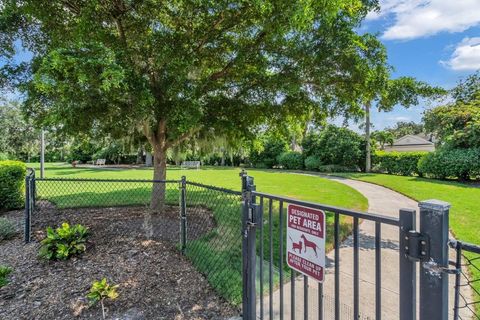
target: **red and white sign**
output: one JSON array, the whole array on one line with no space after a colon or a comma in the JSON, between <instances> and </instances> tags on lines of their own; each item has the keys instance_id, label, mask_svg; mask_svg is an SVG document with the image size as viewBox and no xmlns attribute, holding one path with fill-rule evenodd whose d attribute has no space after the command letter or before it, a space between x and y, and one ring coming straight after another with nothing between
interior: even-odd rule
<instances>
[{"instance_id":1,"label":"red and white sign","mask_svg":"<svg viewBox=\"0 0 480 320\"><path fill-rule=\"evenodd\" d=\"M325 240L326 236L325 223L326 217L323 211L292 204L289 204L287 211L287 250L286 254L288 266L293 269L314 279L322 283L324 279L325 257Z\"/></svg>"}]
</instances>

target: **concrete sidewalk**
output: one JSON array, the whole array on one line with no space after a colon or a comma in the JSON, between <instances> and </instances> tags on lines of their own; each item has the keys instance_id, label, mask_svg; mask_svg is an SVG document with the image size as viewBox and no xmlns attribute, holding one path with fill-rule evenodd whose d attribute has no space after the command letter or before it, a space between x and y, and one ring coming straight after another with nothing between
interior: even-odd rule
<instances>
[{"instance_id":1,"label":"concrete sidewalk","mask_svg":"<svg viewBox=\"0 0 480 320\"><path fill-rule=\"evenodd\" d=\"M399 251L399 229L394 226L382 225L381 233L382 287L381 291L382 305L382 319L398 319L399 315ZM360 276L360 292L359 296L361 319L375 319L375 223L370 221L363 221L359 227L360 252L359 256ZM394 217L398 217L400 209L406 208L416 210L418 219L418 202L389 189L376 185L360 181L329 176L325 178L350 186L364 195L369 200L369 212ZM349 237L340 246L340 299L342 320L353 319L353 238ZM327 262L326 277L324 283L324 319L334 319L334 250L327 255ZM318 319L318 284L310 280L308 284L308 309L309 319ZM303 319L304 312L303 281L303 276L296 279L294 289L295 306L294 310L296 318ZM287 282L284 286L284 319L290 319L293 311L291 305L291 284ZM280 314L280 292L278 288L273 294L273 308L274 319L278 319ZM454 277L450 275L450 299L449 308L452 313L453 299ZM267 294L264 298L264 319L269 319L269 298Z\"/></svg>"}]
</instances>

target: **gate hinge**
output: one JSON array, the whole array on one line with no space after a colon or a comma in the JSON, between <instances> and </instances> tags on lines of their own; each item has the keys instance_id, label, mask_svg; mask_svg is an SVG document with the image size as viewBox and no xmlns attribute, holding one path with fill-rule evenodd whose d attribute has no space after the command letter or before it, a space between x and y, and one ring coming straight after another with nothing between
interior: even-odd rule
<instances>
[{"instance_id":1,"label":"gate hinge","mask_svg":"<svg viewBox=\"0 0 480 320\"><path fill-rule=\"evenodd\" d=\"M418 232L414 230L411 230L405 233L405 242L404 253L410 260L415 261L428 261L430 257L430 244L429 237Z\"/></svg>"}]
</instances>

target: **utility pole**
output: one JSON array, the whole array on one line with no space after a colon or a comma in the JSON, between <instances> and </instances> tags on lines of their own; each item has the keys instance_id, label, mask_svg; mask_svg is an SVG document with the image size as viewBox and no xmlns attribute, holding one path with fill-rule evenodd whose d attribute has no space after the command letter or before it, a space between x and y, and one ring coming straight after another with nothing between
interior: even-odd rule
<instances>
[{"instance_id":1,"label":"utility pole","mask_svg":"<svg viewBox=\"0 0 480 320\"><path fill-rule=\"evenodd\" d=\"M45 153L45 132L43 128L41 131L41 141L40 160L40 178L44 178L44 171Z\"/></svg>"}]
</instances>

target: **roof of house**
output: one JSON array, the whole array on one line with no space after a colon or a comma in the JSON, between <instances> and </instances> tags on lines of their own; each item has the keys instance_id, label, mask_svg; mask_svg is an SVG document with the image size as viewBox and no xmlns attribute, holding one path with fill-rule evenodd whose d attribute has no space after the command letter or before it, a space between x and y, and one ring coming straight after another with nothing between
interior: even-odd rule
<instances>
[{"instance_id":1,"label":"roof of house","mask_svg":"<svg viewBox=\"0 0 480 320\"><path fill-rule=\"evenodd\" d=\"M420 135L406 135L394 141L393 146L403 146L422 145L434 145L434 142L431 141L433 137L429 137L423 134L418 134Z\"/></svg>"}]
</instances>

